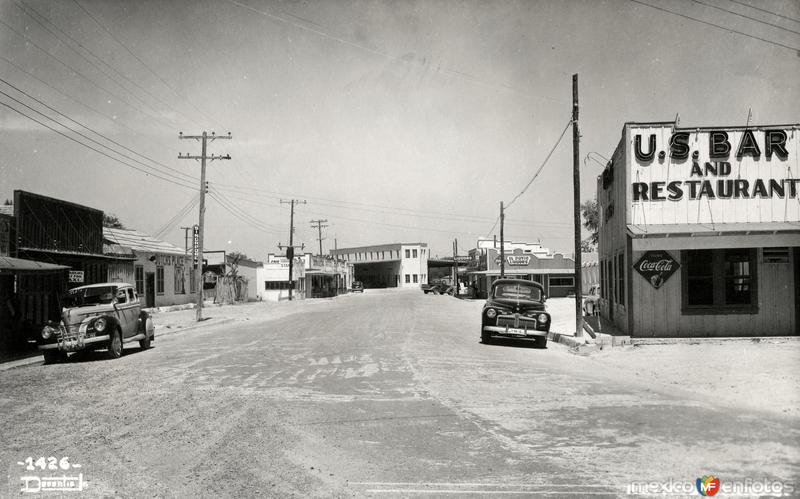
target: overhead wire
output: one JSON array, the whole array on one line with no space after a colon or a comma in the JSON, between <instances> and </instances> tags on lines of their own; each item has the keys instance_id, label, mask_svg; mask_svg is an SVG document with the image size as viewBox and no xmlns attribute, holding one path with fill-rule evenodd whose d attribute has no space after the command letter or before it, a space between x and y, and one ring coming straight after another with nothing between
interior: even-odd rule
<instances>
[{"instance_id":1,"label":"overhead wire","mask_svg":"<svg viewBox=\"0 0 800 499\"><path fill-rule=\"evenodd\" d=\"M199 202L200 194L198 193L192 196L192 197L186 205L178 211L179 212L166 222L154 232L153 237L157 239L161 237L174 227L174 225L184 219L188 214Z\"/></svg>"},{"instance_id":2,"label":"overhead wire","mask_svg":"<svg viewBox=\"0 0 800 499\"><path fill-rule=\"evenodd\" d=\"M0 81L20 93L24 95L50 110L83 128L93 133L107 141L120 147L161 167L173 173L172 174L165 172L164 173L180 180L198 181L198 179L158 161L146 155L140 153L108 137L85 124L74 119L21 89L0 76ZM139 161L115 151L118 154L134 161ZM57 121L53 120L66 128L71 129ZM112 149L105 145L99 144L107 148ZM38 113L44 116L44 113ZM26 105L29 109L33 109Z\"/></svg>"},{"instance_id":3,"label":"overhead wire","mask_svg":"<svg viewBox=\"0 0 800 499\"><path fill-rule=\"evenodd\" d=\"M651 8L687 19L710 26L736 34L764 42L773 45L795 51L800 50L800 48L794 47L746 33L719 25L677 12L650 4L639 0L628 0L631 2L646 6Z\"/></svg>"},{"instance_id":4,"label":"overhead wire","mask_svg":"<svg viewBox=\"0 0 800 499\"><path fill-rule=\"evenodd\" d=\"M174 130L174 125L168 124L158 117L136 107L125 98L99 84L72 66L68 64L39 45L28 36L21 33L12 26L0 18L0 24L6 27L20 37L23 38L36 48L61 64L75 74L79 76L99 89L119 100L130 108L143 114L151 118L157 123L170 130Z\"/></svg>"},{"instance_id":5,"label":"overhead wire","mask_svg":"<svg viewBox=\"0 0 800 499\"><path fill-rule=\"evenodd\" d=\"M538 176L553 154L563 138L570 126L573 126L573 121L571 117L570 119L556 142L553 147L547 155L542 163L539 167L537 171L524 187L521 192L516 195L505 207L507 209L511 207L516 201L520 196L522 196Z\"/></svg>"},{"instance_id":6,"label":"overhead wire","mask_svg":"<svg viewBox=\"0 0 800 499\"><path fill-rule=\"evenodd\" d=\"M782 18L788 20L798 23L800 23L800 20L787 16L768 10L754 6L738 0L728 0L736 4L742 5L758 11Z\"/></svg>"},{"instance_id":7,"label":"overhead wire","mask_svg":"<svg viewBox=\"0 0 800 499\"><path fill-rule=\"evenodd\" d=\"M53 122L75 134L100 146L118 155L141 165L146 168L152 169L159 173L173 178L173 180L186 182L188 180L180 176L168 172L164 172L150 165L118 151L113 148L94 139L84 134L41 112L8 94L0 90L0 94L9 98L23 106Z\"/></svg>"},{"instance_id":8,"label":"overhead wire","mask_svg":"<svg viewBox=\"0 0 800 499\"><path fill-rule=\"evenodd\" d=\"M740 17L776 28L782 30L792 33L800 35L800 32L772 23L742 14L705 2L701 0L690 0L696 3L702 5L724 12Z\"/></svg>"},{"instance_id":9,"label":"overhead wire","mask_svg":"<svg viewBox=\"0 0 800 499\"><path fill-rule=\"evenodd\" d=\"M123 74L91 50L62 29L46 16L42 14L30 5L21 5L17 0L13 0L14 4L40 25L44 29L52 35L62 41L64 40L42 24L37 18L27 11L28 8L37 16L65 36L76 45L85 51L94 58L126 81L127 81L160 104L165 107L171 107L171 106L145 88L136 81ZM152 109L155 110L152 106L142 100L118 81L106 73L93 62L84 56L77 50L70 47L76 53L82 58L115 82L122 88L127 91L135 98ZM186 118L179 110L175 109L177 113L182 115Z\"/></svg>"},{"instance_id":10,"label":"overhead wire","mask_svg":"<svg viewBox=\"0 0 800 499\"><path fill-rule=\"evenodd\" d=\"M155 177L181 187L192 189L196 189L196 186L189 186L161 176L143 169L112 156L103 151L97 149L46 124L4 102L0 102L1 105L42 126L82 146L92 150L112 160L128 167L146 174L146 175Z\"/></svg>"},{"instance_id":11,"label":"overhead wire","mask_svg":"<svg viewBox=\"0 0 800 499\"><path fill-rule=\"evenodd\" d=\"M101 28L118 44L122 47L143 66L177 96L182 99L192 107L198 114L211 123L215 122L210 118L200 109L196 106L184 95L180 93L174 88L159 74L146 63L125 44L119 39L102 23L76 0L72 0L79 8Z\"/></svg>"}]
</instances>

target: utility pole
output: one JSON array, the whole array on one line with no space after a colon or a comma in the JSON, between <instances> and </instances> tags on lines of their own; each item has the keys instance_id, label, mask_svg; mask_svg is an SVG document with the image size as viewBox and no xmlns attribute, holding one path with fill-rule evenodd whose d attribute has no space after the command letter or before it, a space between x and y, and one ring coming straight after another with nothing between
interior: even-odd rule
<instances>
[{"instance_id":1,"label":"utility pole","mask_svg":"<svg viewBox=\"0 0 800 499\"><path fill-rule=\"evenodd\" d=\"M505 278L505 266L504 243L504 206L501 200L500 207L500 258L501 260L500 264L501 268L500 278Z\"/></svg>"},{"instance_id":2,"label":"utility pole","mask_svg":"<svg viewBox=\"0 0 800 499\"><path fill-rule=\"evenodd\" d=\"M455 239L453 243L453 277L454 295L458 295L459 288L458 283L458 274L457 251L457 239Z\"/></svg>"},{"instance_id":3,"label":"utility pole","mask_svg":"<svg viewBox=\"0 0 800 499\"><path fill-rule=\"evenodd\" d=\"M318 230L319 252L320 257L324 256L323 255L322 250L322 240L325 238L322 238L321 231L322 228L328 227L328 225L323 225L323 223L328 221L325 219L319 219L317 220L310 220L312 228L316 227Z\"/></svg>"},{"instance_id":4,"label":"utility pole","mask_svg":"<svg viewBox=\"0 0 800 499\"><path fill-rule=\"evenodd\" d=\"M197 295L196 320L201 322L202 318L203 296L202 273L203 249L205 200L208 184L206 180L206 160L231 160L230 154L224 156L218 155L207 156L207 142L219 139L232 139L230 131L226 136L216 136L213 131L210 136L204 130L202 135L190 136L186 136L179 132L179 139L192 139L201 141L201 156L187 154L183 155L179 153L178 159L191 159L200 160L201 166L198 240L196 251L198 256L198 263L196 263L194 269L195 281L198 286Z\"/></svg>"},{"instance_id":5,"label":"utility pole","mask_svg":"<svg viewBox=\"0 0 800 499\"><path fill-rule=\"evenodd\" d=\"M193 227L179 227L185 231L185 256L188 256L188 235L189 231L193 229Z\"/></svg>"},{"instance_id":6,"label":"utility pole","mask_svg":"<svg viewBox=\"0 0 800 499\"><path fill-rule=\"evenodd\" d=\"M574 277L575 283L575 303L576 325L576 337L581 337L583 333L582 296L582 277L581 238L580 209L580 176L579 143L580 138L578 122L579 115L578 92L578 74L574 74L572 79L573 101L572 123L573 131L573 183L574 197L573 201L574 209L574 229L575 273Z\"/></svg>"},{"instance_id":7,"label":"utility pole","mask_svg":"<svg viewBox=\"0 0 800 499\"><path fill-rule=\"evenodd\" d=\"M296 246L293 243L294 225L293 221L294 215L294 208L295 204L306 204L305 200L301 201L293 199L289 201L285 201L281 199L280 204L291 204L290 219L290 237L288 246L284 246L279 243L278 246L282 251L286 247L286 256L289 261L289 300L293 300L293 289L294 285L293 276L294 251ZM299 246L302 251L304 248L304 243Z\"/></svg>"}]
</instances>

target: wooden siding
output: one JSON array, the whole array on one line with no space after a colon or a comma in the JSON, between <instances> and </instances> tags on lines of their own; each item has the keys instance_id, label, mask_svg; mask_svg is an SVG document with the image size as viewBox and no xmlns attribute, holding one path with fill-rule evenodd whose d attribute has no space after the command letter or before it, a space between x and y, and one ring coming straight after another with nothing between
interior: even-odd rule
<instances>
[{"instance_id":1,"label":"wooden siding","mask_svg":"<svg viewBox=\"0 0 800 499\"><path fill-rule=\"evenodd\" d=\"M682 275L680 270L674 273L658 290L633 270L632 290L635 296L632 313L633 324L632 337L684 337L777 336L797 335L796 322L795 295L798 291L794 276L794 264L791 260L787 263L763 263L763 250L759 249L757 258L758 314L683 315L681 311L682 305ZM680 250L670 251L674 259L682 264ZM633 251L633 261L637 261L645 252Z\"/></svg>"}]
</instances>

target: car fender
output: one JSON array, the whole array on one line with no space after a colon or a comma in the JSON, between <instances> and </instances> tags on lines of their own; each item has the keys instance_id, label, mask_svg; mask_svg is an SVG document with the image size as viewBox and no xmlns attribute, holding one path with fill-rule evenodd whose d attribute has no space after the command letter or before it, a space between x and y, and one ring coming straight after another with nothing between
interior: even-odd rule
<instances>
[{"instance_id":1,"label":"car fender","mask_svg":"<svg viewBox=\"0 0 800 499\"><path fill-rule=\"evenodd\" d=\"M148 338L154 338L154 325L150 314L143 310L139 314L139 327L136 329L140 332L144 332Z\"/></svg>"}]
</instances>

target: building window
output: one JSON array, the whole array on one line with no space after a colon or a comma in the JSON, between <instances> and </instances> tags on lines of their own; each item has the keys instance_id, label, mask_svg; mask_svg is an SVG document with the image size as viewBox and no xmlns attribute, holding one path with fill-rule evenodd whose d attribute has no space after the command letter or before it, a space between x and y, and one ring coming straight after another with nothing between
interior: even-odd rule
<instances>
[{"instance_id":1,"label":"building window","mask_svg":"<svg viewBox=\"0 0 800 499\"><path fill-rule=\"evenodd\" d=\"M265 291L274 290L287 290L292 287L289 281L264 281L265 286L264 287ZM302 277L299 281L302 287L304 284L304 280ZM297 282L295 282L295 286L293 289L297 289Z\"/></svg>"},{"instance_id":2,"label":"building window","mask_svg":"<svg viewBox=\"0 0 800 499\"><path fill-rule=\"evenodd\" d=\"M144 286L144 271L143 266L139 265L135 265L135 282L136 290L137 294L141 295L145 295Z\"/></svg>"},{"instance_id":3,"label":"building window","mask_svg":"<svg viewBox=\"0 0 800 499\"><path fill-rule=\"evenodd\" d=\"M756 250L751 248L742 249L686 250L682 252L682 263L681 270L684 289L683 298L683 313L713 314L722 313L757 313L757 301Z\"/></svg>"},{"instance_id":4,"label":"building window","mask_svg":"<svg viewBox=\"0 0 800 499\"><path fill-rule=\"evenodd\" d=\"M156 266L156 294L164 294L164 270L163 266Z\"/></svg>"},{"instance_id":5,"label":"building window","mask_svg":"<svg viewBox=\"0 0 800 499\"><path fill-rule=\"evenodd\" d=\"M561 286L562 287L574 287L574 277L550 277L549 282L550 286L557 287Z\"/></svg>"},{"instance_id":6,"label":"building window","mask_svg":"<svg viewBox=\"0 0 800 499\"><path fill-rule=\"evenodd\" d=\"M418 258L418 251L417 249L413 249L413 258Z\"/></svg>"},{"instance_id":7,"label":"building window","mask_svg":"<svg viewBox=\"0 0 800 499\"><path fill-rule=\"evenodd\" d=\"M413 277L413 283L418 283L418 274L414 274Z\"/></svg>"},{"instance_id":8,"label":"building window","mask_svg":"<svg viewBox=\"0 0 800 499\"><path fill-rule=\"evenodd\" d=\"M175 294L186 294L185 285L185 281L184 268L181 266L176 266L174 269L174 290Z\"/></svg>"},{"instance_id":9,"label":"building window","mask_svg":"<svg viewBox=\"0 0 800 499\"><path fill-rule=\"evenodd\" d=\"M410 283L410 274L405 274L405 283Z\"/></svg>"},{"instance_id":10,"label":"building window","mask_svg":"<svg viewBox=\"0 0 800 499\"><path fill-rule=\"evenodd\" d=\"M405 258L410 258L410 251L411 250L407 249L405 251Z\"/></svg>"},{"instance_id":11,"label":"building window","mask_svg":"<svg viewBox=\"0 0 800 499\"><path fill-rule=\"evenodd\" d=\"M619 297L618 303L624 306L625 304L625 274L624 253L619 255L618 254L617 286Z\"/></svg>"}]
</instances>

